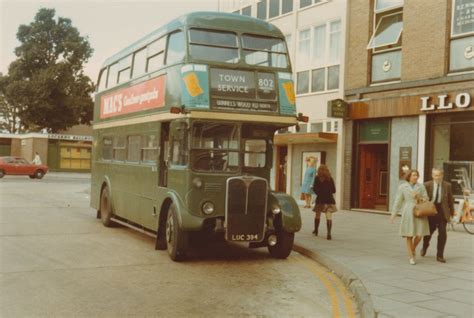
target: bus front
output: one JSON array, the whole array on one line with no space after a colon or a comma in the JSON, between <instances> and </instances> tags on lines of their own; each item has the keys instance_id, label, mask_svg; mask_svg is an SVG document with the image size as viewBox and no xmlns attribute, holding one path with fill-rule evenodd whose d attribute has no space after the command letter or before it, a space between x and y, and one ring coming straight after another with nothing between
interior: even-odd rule
<instances>
[{"instance_id":1,"label":"bus front","mask_svg":"<svg viewBox=\"0 0 474 318\"><path fill-rule=\"evenodd\" d=\"M181 67L181 111L187 114L187 118L172 122L170 132L189 140L182 140L177 147L171 146L169 156L171 163L168 182L182 182L183 178L188 180L185 198L190 213L204 217L203 230L223 233L227 241L248 242L254 247L267 246L274 257L286 258L291 251L295 232L301 228L300 213L295 200L286 194L272 192L269 184L272 165L274 133L279 129L297 124L294 92L291 69L286 44L282 35L274 26L258 21L260 25L270 26L271 31L255 32L256 27L245 29L245 22L229 31L230 27L218 29L199 26L190 26L187 31L188 51L187 63ZM180 160L190 169L187 175L178 168L172 169L174 163ZM186 158L180 158L180 154L185 154Z\"/></svg>"}]
</instances>

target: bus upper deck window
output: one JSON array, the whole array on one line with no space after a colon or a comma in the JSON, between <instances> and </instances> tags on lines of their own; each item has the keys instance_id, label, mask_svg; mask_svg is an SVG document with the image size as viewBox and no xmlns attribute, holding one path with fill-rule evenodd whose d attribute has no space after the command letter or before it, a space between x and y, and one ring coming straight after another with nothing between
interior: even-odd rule
<instances>
[{"instance_id":1,"label":"bus upper deck window","mask_svg":"<svg viewBox=\"0 0 474 318\"><path fill-rule=\"evenodd\" d=\"M145 48L135 52L133 62L133 73L132 77L134 78L139 76L145 73L146 71L146 61L147 49Z\"/></svg>"},{"instance_id":2,"label":"bus upper deck window","mask_svg":"<svg viewBox=\"0 0 474 318\"><path fill-rule=\"evenodd\" d=\"M288 67L286 47L283 39L266 37L249 35L243 35L242 40L245 62L250 65L254 65L270 67L283 68Z\"/></svg>"},{"instance_id":3,"label":"bus upper deck window","mask_svg":"<svg viewBox=\"0 0 474 318\"><path fill-rule=\"evenodd\" d=\"M192 29L189 31L190 39L190 52L191 58L199 60L210 60L218 62L231 63L238 63L238 46L236 33L228 32L216 31L197 29Z\"/></svg>"},{"instance_id":4,"label":"bus upper deck window","mask_svg":"<svg viewBox=\"0 0 474 318\"><path fill-rule=\"evenodd\" d=\"M102 69L99 76L98 85L98 91L101 91L105 89L106 87L107 69L108 68L103 68L105 69Z\"/></svg>"},{"instance_id":5,"label":"bus upper deck window","mask_svg":"<svg viewBox=\"0 0 474 318\"><path fill-rule=\"evenodd\" d=\"M183 61L185 54L185 45L184 36L183 32L182 33L181 31L170 34L168 41L166 64L171 64L178 63L182 61Z\"/></svg>"}]
</instances>

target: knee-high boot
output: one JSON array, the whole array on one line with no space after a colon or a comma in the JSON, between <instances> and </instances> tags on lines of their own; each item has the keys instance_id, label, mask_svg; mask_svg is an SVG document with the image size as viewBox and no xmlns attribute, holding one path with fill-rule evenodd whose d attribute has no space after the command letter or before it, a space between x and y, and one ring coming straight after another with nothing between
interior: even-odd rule
<instances>
[{"instance_id":1,"label":"knee-high boot","mask_svg":"<svg viewBox=\"0 0 474 318\"><path fill-rule=\"evenodd\" d=\"M320 222L320 219L319 218L315 218L314 221L314 231L312 232L316 237L318 234L318 230Z\"/></svg>"},{"instance_id":2,"label":"knee-high boot","mask_svg":"<svg viewBox=\"0 0 474 318\"><path fill-rule=\"evenodd\" d=\"M327 220L327 240L331 240L332 239L331 235L332 221L333 220Z\"/></svg>"}]
</instances>

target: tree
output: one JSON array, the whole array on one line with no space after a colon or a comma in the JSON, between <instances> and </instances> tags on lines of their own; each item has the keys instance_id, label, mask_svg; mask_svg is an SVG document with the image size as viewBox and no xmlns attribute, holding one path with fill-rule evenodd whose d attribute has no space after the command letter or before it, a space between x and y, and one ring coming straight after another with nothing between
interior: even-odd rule
<instances>
[{"instance_id":1,"label":"tree","mask_svg":"<svg viewBox=\"0 0 474 318\"><path fill-rule=\"evenodd\" d=\"M92 118L93 110L93 102L91 96L94 90L94 86L90 78L83 73L83 66L91 56L93 51L88 42L87 38L82 37L79 32L72 24L70 19L59 17L55 19L55 10L42 8L37 13L33 22L28 25L21 25L18 30L17 37L21 45L14 50L18 58L9 65L9 82L5 89L5 96L7 101L19 109L19 115L26 129L41 129L45 128L52 132L63 130L77 124L89 124Z\"/></svg>"},{"instance_id":2,"label":"tree","mask_svg":"<svg viewBox=\"0 0 474 318\"><path fill-rule=\"evenodd\" d=\"M20 111L20 108L10 103L7 99L5 95L5 91L7 86L9 82L9 77L4 75L0 72L0 132L17 133L23 132L24 125L22 125L21 119L19 115Z\"/></svg>"}]
</instances>

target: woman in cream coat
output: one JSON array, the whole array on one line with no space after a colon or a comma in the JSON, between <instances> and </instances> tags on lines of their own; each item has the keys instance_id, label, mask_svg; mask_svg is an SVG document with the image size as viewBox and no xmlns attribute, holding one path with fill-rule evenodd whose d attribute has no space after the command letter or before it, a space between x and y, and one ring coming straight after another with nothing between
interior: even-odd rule
<instances>
[{"instance_id":1,"label":"woman in cream coat","mask_svg":"<svg viewBox=\"0 0 474 318\"><path fill-rule=\"evenodd\" d=\"M407 250L410 258L409 263L415 266L415 251L418 244L425 235L429 235L429 225L427 217L418 218L413 215L413 209L418 200L428 200L428 196L424 185L418 183L419 173L415 170L410 170L405 179L408 182L405 182L399 186L391 215L391 221L392 223L397 213L401 213L401 219L399 233L401 236L406 238Z\"/></svg>"}]
</instances>

